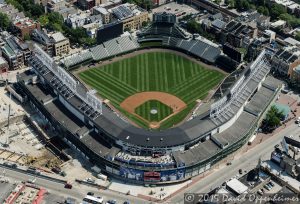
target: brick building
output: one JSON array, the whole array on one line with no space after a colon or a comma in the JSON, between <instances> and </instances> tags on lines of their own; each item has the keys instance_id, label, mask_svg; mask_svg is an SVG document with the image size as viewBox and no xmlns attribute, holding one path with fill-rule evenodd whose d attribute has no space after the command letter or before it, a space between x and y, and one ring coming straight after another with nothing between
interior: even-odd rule
<instances>
[{"instance_id":1,"label":"brick building","mask_svg":"<svg viewBox=\"0 0 300 204\"><path fill-rule=\"evenodd\" d=\"M20 20L22 21L17 22L14 24L17 30L19 31L20 35L20 36L23 40L25 36L30 36L32 33L34 29L36 29L40 30L40 23L37 21L33 21L35 20L25 18L25 19Z\"/></svg>"}]
</instances>

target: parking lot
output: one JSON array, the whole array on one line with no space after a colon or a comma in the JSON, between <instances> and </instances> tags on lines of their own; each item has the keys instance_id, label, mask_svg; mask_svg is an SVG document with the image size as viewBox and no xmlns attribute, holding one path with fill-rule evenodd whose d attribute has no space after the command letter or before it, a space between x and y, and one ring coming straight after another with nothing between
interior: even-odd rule
<instances>
[{"instance_id":1,"label":"parking lot","mask_svg":"<svg viewBox=\"0 0 300 204\"><path fill-rule=\"evenodd\" d=\"M200 12L196 9L188 5L184 4L179 4L175 2L171 2L171 3L166 4L158 7L152 10L152 13L154 13L165 12L174 14L179 18L180 18L187 15L199 13L197 12ZM151 21L152 19L152 15L150 17Z\"/></svg>"}]
</instances>

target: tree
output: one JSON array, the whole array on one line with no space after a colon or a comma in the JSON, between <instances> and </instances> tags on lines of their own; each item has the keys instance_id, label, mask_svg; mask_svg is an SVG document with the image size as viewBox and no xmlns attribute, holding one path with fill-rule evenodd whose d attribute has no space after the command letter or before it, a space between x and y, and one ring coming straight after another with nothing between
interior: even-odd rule
<instances>
[{"instance_id":1,"label":"tree","mask_svg":"<svg viewBox=\"0 0 300 204\"><path fill-rule=\"evenodd\" d=\"M147 21L143 21L142 23L142 27L146 27L148 24L148 22Z\"/></svg>"},{"instance_id":2,"label":"tree","mask_svg":"<svg viewBox=\"0 0 300 204\"><path fill-rule=\"evenodd\" d=\"M276 108L277 107L273 105L268 112L267 111L266 117L263 122L264 129L268 131L272 131L280 125L282 119L283 121L284 117L283 113Z\"/></svg>"},{"instance_id":3,"label":"tree","mask_svg":"<svg viewBox=\"0 0 300 204\"><path fill-rule=\"evenodd\" d=\"M39 6L41 5L34 4L32 5L31 5L29 9L32 16L34 17L38 17L44 14L44 11L43 7Z\"/></svg>"},{"instance_id":4,"label":"tree","mask_svg":"<svg viewBox=\"0 0 300 204\"><path fill-rule=\"evenodd\" d=\"M6 14L2 13L0 13L0 28L4 29L2 30L7 30L11 23L10 20Z\"/></svg>"},{"instance_id":5,"label":"tree","mask_svg":"<svg viewBox=\"0 0 300 204\"><path fill-rule=\"evenodd\" d=\"M49 23L49 19L47 15L43 15L39 17L38 21L40 22L41 26L45 26Z\"/></svg>"},{"instance_id":6,"label":"tree","mask_svg":"<svg viewBox=\"0 0 300 204\"><path fill-rule=\"evenodd\" d=\"M194 19L189 21L188 20L187 26L187 30L192 33L200 33L201 28L199 23L197 23Z\"/></svg>"},{"instance_id":7,"label":"tree","mask_svg":"<svg viewBox=\"0 0 300 204\"><path fill-rule=\"evenodd\" d=\"M233 8L237 5L236 4L235 0L225 0L226 4L230 5L229 6L229 8Z\"/></svg>"},{"instance_id":8,"label":"tree","mask_svg":"<svg viewBox=\"0 0 300 204\"><path fill-rule=\"evenodd\" d=\"M264 7L263 6L259 6L257 9L257 12L261 13L262 15L264 11Z\"/></svg>"},{"instance_id":9,"label":"tree","mask_svg":"<svg viewBox=\"0 0 300 204\"><path fill-rule=\"evenodd\" d=\"M237 10L241 11L245 11L249 10L251 6L249 2L246 0L236 0L236 6Z\"/></svg>"},{"instance_id":10,"label":"tree","mask_svg":"<svg viewBox=\"0 0 300 204\"><path fill-rule=\"evenodd\" d=\"M221 0L215 0L214 2L219 5L221 5L219 4L223 1Z\"/></svg>"},{"instance_id":11,"label":"tree","mask_svg":"<svg viewBox=\"0 0 300 204\"><path fill-rule=\"evenodd\" d=\"M300 19L295 17L296 16L291 15L287 13L283 13L285 14L282 14L278 17L281 19L286 21L289 26L294 27L298 27L300 24Z\"/></svg>"},{"instance_id":12,"label":"tree","mask_svg":"<svg viewBox=\"0 0 300 204\"><path fill-rule=\"evenodd\" d=\"M300 32L297 32L295 38L296 40L300 41Z\"/></svg>"},{"instance_id":13,"label":"tree","mask_svg":"<svg viewBox=\"0 0 300 204\"><path fill-rule=\"evenodd\" d=\"M286 8L284 6L277 4L273 4L270 10L270 15L273 20L278 18L281 14L283 14L287 13Z\"/></svg>"},{"instance_id":14,"label":"tree","mask_svg":"<svg viewBox=\"0 0 300 204\"><path fill-rule=\"evenodd\" d=\"M25 41L31 40L31 38L29 34L25 34L23 38Z\"/></svg>"}]
</instances>

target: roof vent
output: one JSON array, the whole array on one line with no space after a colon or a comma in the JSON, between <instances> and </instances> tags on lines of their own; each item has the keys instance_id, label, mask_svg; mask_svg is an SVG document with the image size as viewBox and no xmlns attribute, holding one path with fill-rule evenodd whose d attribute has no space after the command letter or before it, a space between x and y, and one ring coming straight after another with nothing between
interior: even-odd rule
<instances>
[{"instance_id":1,"label":"roof vent","mask_svg":"<svg viewBox=\"0 0 300 204\"><path fill-rule=\"evenodd\" d=\"M160 141L163 141L163 138L160 138Z\"/></svg>"},{"instance_id":2,"label":"roof vent","mask_svg":"<svg viewBox=\"0 0 300 204\"><path fill-rule=\"evenodd\" d=\"M151 138L147 138L147 141L151 140L149 139Z\"/></svg>"},{"instance_id":3,"label":"roof vent","mask_svg":"<svg viewBox=\"0 0 300 204\"><path fill-rule=\"evenodd\" d=\"M130 137L131 136L127 136L126 139L128 140Z\"/></svg>"}]
</instances>

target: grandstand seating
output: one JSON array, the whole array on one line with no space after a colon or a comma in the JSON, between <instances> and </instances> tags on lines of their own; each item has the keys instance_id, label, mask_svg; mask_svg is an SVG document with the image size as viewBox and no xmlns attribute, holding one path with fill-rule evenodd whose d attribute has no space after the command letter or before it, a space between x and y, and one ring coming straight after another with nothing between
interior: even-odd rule
<instances>
[{"instance_id":1,"label":"grandstand seating","mask_svg":"<svg viewBox=\"0 0 300 204\"><path fill-rule=\"evenodd\" d=\"M108 53L102 44L100 45L99 45L90 49L91 52L94 60L99 60L101 59L106 58L110 55Z\"/></svg>"},{"instance_id":2,"label":"grandstand seating","mask_svg":"<svg viewBox=\"0 0 300 204\"><path fill-rule=\"evenodd\" d=\"M170 37L163 37L162 45L166 46L173 47L181 49L189 52L194 55L211 63L214 63L216 59L221 53L220 49L200 40L186 40L178 38Z\"/></svg>"},{"instance_id":3,"label":"grandstand seating","mask_svg":"<svg viewBox=\"0 0 300 204\"><path fill-rule=\"evenodd\" d=\"M84 50L86 51L80 52L82 53L72 55L67 57L64 60L64 64L67 66L65 67L70 67L70 66L78 64L88 60L92 59L92 54L88 51Z\"/></svg>"},{"instance_id":4,"label":"grandstand seating","mask_svg":"<svg viewBox=\"0 0 300 204\"><path fill-rule=\"evenodd\" d=\"M165 154L167 155L163 155L157 158L153 158L152 156L142 156L132 155L121 151L117 153L115 157L115 160L120 162L123 163L140 166L151 167L174 167L176 163L172 157L172 156Z\"/></svg>"},{"instance_id":5,"label":"grandstand seating","mask_svg":"<svg viewBox=\"0 0 300 204\"><path fill-rule=\"evenodd\" d=\"M179 38L187 38L186 34L180 30L180 29L176 24L160 23L154 23L150 25L142 30L142 32L138 34L138 36L143 38L144 37L158 36L160 37L165 36L169 36Z\"/></svg>"},{"instance_id":6,"label":"grandstand seating","mask_svg":"<svg viewBox=\"0 0 300 204\"><path fill-rule=\"evenodd\" d=\"M122 36L124 37L120 37L104 42L104 43L91 48L80 53L69 56L64 58L63 62L64 66L68 68L81 63L87 60L92 59L96 61L111 57L139 48L140 46L136 39L130 36Z\"/></svg>"},{"instance_id":7,"label":"grandstand seating","mask_svg":"<svg viewBox=\"0 0 300 204\"><path fill-rule=\"evenodd\" d=\"M251 95L254 91L257 86L269 72L271 67L269 63L265 58L265 52L262 52L256 60L250 67L250 74L243 79L238 87L231 96L215 107L211 109L210 117L216 125L222 124L230 118L231 118L235 115L237 111L245 102Z\"/></svg>"}]
</instances>

